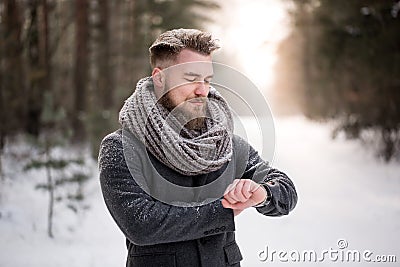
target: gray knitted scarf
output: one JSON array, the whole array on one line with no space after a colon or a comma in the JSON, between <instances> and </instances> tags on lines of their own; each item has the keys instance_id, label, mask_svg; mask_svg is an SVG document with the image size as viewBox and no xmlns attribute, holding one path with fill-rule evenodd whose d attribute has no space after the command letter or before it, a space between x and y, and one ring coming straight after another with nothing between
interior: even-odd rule
<instances>
[{"instance_id":1,"label":"gray knitted scarf","mask_svg":"<svg viewBox=\"0 0 400 267\"><path fill-rule=\"evenodd\" d=\"M232 157L232 145L233 123L232 115L229 106L220 94L215 88L211 87L207 100L206 116L204 129L200 131L192 130L183 126L179 117L172 113L165 107L157 101L154 91L153 81L151 77L147 77L140 80L137 85L135 92L126 100L119 114L119 122L125 130L128 130L136 136L156 158L169 167L184 175L195 175L207 173L217 170L223 166Z\"/></svg>"}]
</instances>

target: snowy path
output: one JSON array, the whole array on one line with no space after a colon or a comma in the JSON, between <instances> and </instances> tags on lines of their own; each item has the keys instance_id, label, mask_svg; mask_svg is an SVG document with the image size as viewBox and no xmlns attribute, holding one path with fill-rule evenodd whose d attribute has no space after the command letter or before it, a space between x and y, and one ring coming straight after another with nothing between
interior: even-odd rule
<instances>
[{"instance_id":1,"label":"snowy path","mask_svg":"<svg viewBox=\"0 0 400 267\"><path fill-rule=\"evenodd\" d=\"M328 126L309 122L300 117L276 120L277 136L277 147L274 166L285 171L294 181L299 194L299 204L290 216L278 218L265 217L252 210L245 211L237 218L236 225L238 242L244 257L243 266L287 266L288 263L281 263L276 253L272 262L270 257L263 262L258 259L259 252L267 247L270 254L272 250L295 251L314 250L320 258L322 252L331 248L338 251L356 250L373 252L371 258L378 254L387 255L396 255L398 263L361 263L355 264L330 261L327 254L323 262L293 263L287 254L286 257L292 266L400 266L400 165L392 163L387 165L376 161L369 151L363 150L360 144L339 139L335 141L330 140ZM119 232L105 209L96 179L90 184L89 194L91 210L81 216L79 221L69 213L57 214L55 233L57 237L53 240L46 237L46 195L33 189L34 185L27 179L41 179L40 174L17 178L13 184L7 183L1 188L0 209L0 267L63 267L89 267L124 266L126 253L123 236ZM343 250L338 249L337 239L345 239L349 246Z\"/></svg>"},{"instance_id":2,"label":"snowy path","mask_svg":"<svg viewBox=\"0 0 400 267\"><path fill-rule=\"evenodd\" d=\"M262 217L251 209L237 219L238 240L245 255L244 266L286 266L276 256L272 264L269 257L264 263L258 259L258 253L268 246L269 250L282 250L288 253L294 250L301 252L305 250L314 250L320 259L324 250L339 250L337 241L344 238L348 244L347 250L370 250L376 254L397 255L397 263L373 264L373 266L399 266L400 254L400 166L395 164L386 165L375 161L371 153L362 149L360 143L341 140L331 141L328 127L309 122L301 118L279 120L276 122L277 144L274 166L286 171L295 183L299 196L298 205L290 216L278 218ZM340 258L335 262L328 260L326 254L324 262L292 262L287 254L281 257L296 266L367 266L363 263L340 262Z\"/></svg>"}]
</instances>

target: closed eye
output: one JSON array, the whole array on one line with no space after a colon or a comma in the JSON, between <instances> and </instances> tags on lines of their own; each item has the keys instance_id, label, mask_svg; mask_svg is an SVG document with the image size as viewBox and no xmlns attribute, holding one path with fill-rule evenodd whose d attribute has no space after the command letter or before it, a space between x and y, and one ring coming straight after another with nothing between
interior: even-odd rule
<instances>
[{"instance_id":1,"label":"closed eye","mask_svg":"<svg viewBox=\"0 0 400 267\"><path fill-rule=\"evenodd\" d=\"M196 81L196 77L192 78L184 78L186 81L191 82L195 82Z\"/></svg>"}]
</instances>

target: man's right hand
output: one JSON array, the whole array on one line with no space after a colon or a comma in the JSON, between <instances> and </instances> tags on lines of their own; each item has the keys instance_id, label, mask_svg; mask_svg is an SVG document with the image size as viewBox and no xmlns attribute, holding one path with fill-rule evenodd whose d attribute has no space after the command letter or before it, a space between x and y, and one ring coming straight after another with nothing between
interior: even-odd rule
<instances>
[{"instance_id":1,"label":"man's right hand","mask_svg":"<svg viewBox=\"0 0 400 267\"><path fill-rule=\"evenodd\" d=\"M247 208L252 207L264 201L267 196L267 192L263 186L249 179L235 179L232 184L228 186L224 194L224 198L222 200L222 205L226 208L232 208L235 216L239 215L243 210Z\"/></svg>"}]
</instances>

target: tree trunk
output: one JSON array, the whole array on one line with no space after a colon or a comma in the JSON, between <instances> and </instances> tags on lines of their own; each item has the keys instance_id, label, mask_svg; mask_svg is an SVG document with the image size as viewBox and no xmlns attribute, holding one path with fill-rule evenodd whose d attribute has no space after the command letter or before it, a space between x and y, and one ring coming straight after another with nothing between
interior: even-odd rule
<instances>
[{"instance_id":1,"label":"tree trunk","mask_svg":"<svg viewBox=\"0 0 400 267\"><path fill-rule=\"evenodd\" d=\"M75 57L74 80L74 104L73 119L74 141L82 140L85 136L85 128L83 123L87 102L87 90L88 68L88 44L89 36L88 13L88 0L76 0L76 49Z\"/></svg>"},{"instance_id":2,"label":"tree trunk","mask_svg":"<svg viewBox=\"0 0 400 267\"><path fill-rule=\"evenodd\" d=\"M35 136L39 135L42 124L41 119L43 104L43 99L44 93L48 90L49 80L49 68L48 45L48 17L47 0L31 0L29 3L30 23L28 33L28 51L29 73L29 89L27 95L27 101L26 105L27 109L26 132Z\"/></svg>"},{"instance_id":3,"label":"tree trunk","mask_svg":"<svg viewBox=\"0 0 400 267\"><path fill-rule=\"evenodd\" d=\"M24 123L24 113L25 105L23 96L24 86L23 82L24 78L22 66L22 49L23 45L21 40L22 22L20 7L17 1L11 0L7 0L3 3L4 7L1 13L0 28L0 34L1 38L0 45L0 54L2 62L0 65L0 151L4 146L6 136L15 131L23 128ZM10 120L11 116L15 119Z\"/></svg>"},{"instance_id":4,"label":"tree trunk","mask_svg":"<svg viewBox=\"0 0 400 267\"><path fill-rule=\"evenodd\" d=\"M51 173L51 166L46 166L47 183L49 195L48 212L48 218L47 216L48 222L47 229L48 235L50 238L54 238L53 231L53 225L54 197L54 190L55 188L53 180ZM51 161L50 148L51 150L50 144L48 138L46 138L45 150L46 162L50 162Z\"/></svg>"},{"instance_id":5,"label":"tree trunk","mask_svg":"<svg viewBox=\"0 0 400 267\"><path fill-rule=\"evenodd\" d=\"M111 112L113 105L113 82L114 68L110 66L111 60L110 29L110 16L112 4L107 0L97 0L97 4L90 11L94 19L93 23L91 25L91 32L93 48L91 67L94 74L91 80L91 93L90 100L89 119L88 124L90 127L90 143L93 156L97 155L101 139L111 130L111 116ZM118 42L116 39L114 43Z\"/></svg>"},{"instance_id":6,"label":"tree trunk","mask_svg":"<svg viewBox=\"0 0 400 267\"><path fill-rule=\"evenodd\" d=\"M111 109L113 102L113 69L110 65L110 34L109 30L110 24L109 12L110 6L107 0L98 0L99 14L99 18L98 31L99 29L98 42L99 46L98 63L99 72L97 84L99 98L103 110L108 111Z\"/></svg>"}]
</instances>

